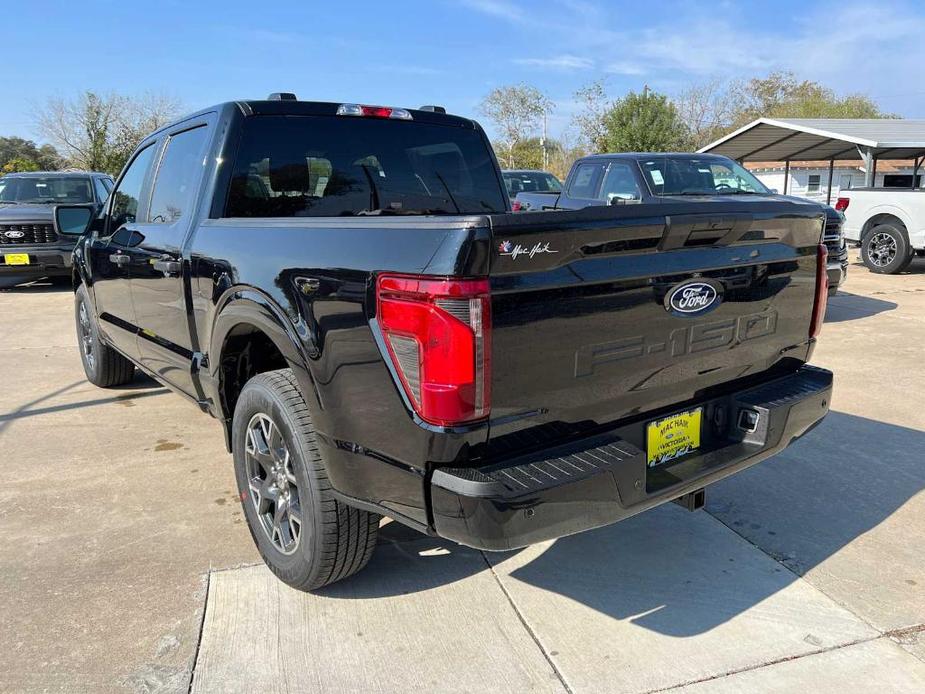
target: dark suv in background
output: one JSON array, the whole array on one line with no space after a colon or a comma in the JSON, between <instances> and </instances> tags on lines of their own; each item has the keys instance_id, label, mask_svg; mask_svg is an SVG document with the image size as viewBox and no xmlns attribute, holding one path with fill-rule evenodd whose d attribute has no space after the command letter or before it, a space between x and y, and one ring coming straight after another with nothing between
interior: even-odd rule
<instances>
[{"instance_id":1,"label":"dark suv in background","mask_svg":"<svg viewBox=\"0 0 925 694\"><path fill-rule=\"evenodd\" d=\"M108 174L92 172L31 172L8 174L0 178L0 287L9 286L41 277L71 276L71 256L78 236L61 233L54 224L54 207L60 204L91 204L98 212L113 186L113 180Z\"/></svg>"}]
</instances>

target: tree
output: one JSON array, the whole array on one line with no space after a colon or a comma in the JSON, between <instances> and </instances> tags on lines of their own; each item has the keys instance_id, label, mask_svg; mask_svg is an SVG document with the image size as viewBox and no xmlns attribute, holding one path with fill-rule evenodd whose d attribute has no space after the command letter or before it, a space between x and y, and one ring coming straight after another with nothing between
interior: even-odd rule
<instances>
[{"instance_id":1,"label":"tree","mask_svg":"<svg viewBox=\"0 0 925 694\"><path fill-rule=\"evenodd\" d=\"M664 95L648 91L640 94L631 91L624 97L617 100L603 116L602 125L606 133L600 151L613 152L633 151L644 152L659 152L677 150L683 148L686 141L687 131L674 105Z\"/></svg>"},{"instance_id":2,"label":"tree","mask_svg":"<svg viewBox=\"0 0 925 694\"><path fill-rule=\"evenodd\" d=\"M515 148L524 140L536 134L544 116L552 107L552 101L533 86L523 84L498 87L492 90L482 101L478 110L495 124L500 132L498 147L500 157L510 169L514 166Z\"/></svg>"},{"instance_id":3,"label":"tree","mask_svg":"<svg viewBox=\"0 0 925 694\"><path fill-rule=\"evenodd\" d=\"M117 175L136 146L147 134L173 119L180 109L177 100L161 95L149 94L134 98L118 94L100 95L92 91L87 91L72 99L52 98L37 115L37 124L42 133L61 148L70 166L88 170L103 171Z\"/></svg>"},{"instance_id":4,"label":"tree","mask_svg":"<svg viewBox=\"0 0 925 694\"><path fill-rule=\"evenodd\" d=\"M35 160L18 157L16 157L7 161L0 169L0 174L28 171L38 171L43 170Z\"/></svg>"},{"instance_id":5,"label":"tree","mask_svg":"<svg viewBox=\"0 0 925 694\"><path fill-rule=\"evenodd\" d=\"M767 77L735 82L730 88L730 94L735 106L735 114L731 123L732 128L740 127L760 117L795 118L894 118L898 116L883 112L871 98L860 94L838 95L831 89L813 81L799 81L792 72L771 72Z\"/></svg>"},{"instance_id":6,"label":"tree","mask_svg":"<svg viewBox=\"0 0 925 694\"><path fill-rule=\"evenodd\" d=\"M492 143L496 153L503 162L506 168L519 169L533 169L540 170L544 169L544 161L542 139L538 136L532 136L518 141L509 147L506 143L500 142ZM559 142L548 137L546 145L547 157L551 162L560 148Z\"/></svg>"},{"instance_id":7,"label":"tree","mask_svg":"<svg viewBox=\"0 0 925 694\"><path fill-rule=\"evenodd\" d=\"M736 117L735 99L725 84L720 80L711 80L704 83L692 85L675 97L672 101L687 130L687 140L686 147L694 151L718 139L728 132L730 125Z\"/></svg>"},{"instance_id":8,"label":"tree","mask_svg":"<svg viewBox=\"0 0 925 694\"><path fill-rule=\"evenodd\" d=\"M5 166L14 160L21 162L30 162L35 165L36 169L26 169L20 168L16 170L55 170L61 167L61 157L52 145L46 145L38 147L34 141L14 136L9 137L0 137L0 166Z\"/></svg>"},{"instance_id":9,"label":"tree","mask_svg":"<svg viewBox=\"0 0 925 694\"><path fill-rule=\"evenodd\" d=\"M578 131L581 144L592 152L605 152L607 131L604 125L604 117L613 105L606 95L604 80L601 79L590 83L581 88L574 93L575 100L582 104L582 110L573 117L573 125Z\"/></svg>"}]
</instances>

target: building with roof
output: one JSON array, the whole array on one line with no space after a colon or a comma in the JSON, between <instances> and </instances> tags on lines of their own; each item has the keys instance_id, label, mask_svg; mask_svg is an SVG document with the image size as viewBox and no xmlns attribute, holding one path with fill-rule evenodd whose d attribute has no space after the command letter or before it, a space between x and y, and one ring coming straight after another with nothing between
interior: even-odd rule
<instances>
[{"instance_id":1,"label":"building with roof","mask_svg":"<svg viewBox=\"0 0 925 694\"><path fill-rule=\"evenodd\" d=\"M787 190L789 194L824 202L837 199L841 191L864 186L866 179L864 163L856 161L835 161L832 170L831 184L829 177L830 161L809 161L791 162L788 168L784 161L745 162L743 165L768 187L778 191ZM876 176L873 185L877 187L908 188L912 187L913 162L902 160L878 160ZM916 178L916 187L921 187L922 173L921 168Z\"/></svg>"}]
</instances>

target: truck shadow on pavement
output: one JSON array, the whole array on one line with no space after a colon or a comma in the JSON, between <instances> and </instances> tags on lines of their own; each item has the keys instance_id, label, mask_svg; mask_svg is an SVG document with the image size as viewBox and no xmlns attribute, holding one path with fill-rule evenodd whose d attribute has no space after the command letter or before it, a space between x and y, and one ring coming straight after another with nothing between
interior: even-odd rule
<instances>
[{"instance_id":1,"label":"truck shadow on pavement","mask_svg":"<svg viewBox=\"0 0 925 694\"><path fill-rule=\"evenodd\" d=\"M12 284L13 280L0 278L0 292L23 294L56 293L68 293L73 294L73 288L69 277L56 278L53 279L49 278L44 278L20 284Z\"/></svg>"},{"instance_id":2,"label":"truck shadow on pavement","mask_svg":"<svg viewBox=\"0 0 925 694\"><path fill-rule=\"evenodd\" d=\"M921 461L925 432L833 411L815 431L776 457L707 489L708 510L692 514L671 503L620 523L515 552L482 554L438 539L424 538L399 526L383 528L382 545L368 568L356 577L319 592L330 598L370 598L426 591L485 571L487 562L503 584L516 595L517 582L563 596L617 620L627 620L641 627L677 638L704 633L758 605L884 521L925 487L925 466Z\"/></svg>"},{"instance_id":3,"label":"truck shadow on pavement","mask_svg":"<svg viewBox=\"0 0 925 694\"><path fill-rule=\"evenodd\" d=\"M825 318L825 323L838 323L865 318L896 309L898 305L894 302L857 295L841 291L828 299Z\"/></svg>"},{"instance_id":4,"label":"truck shadow on pavement","mask_svg":"<svg viewBox=\"0 0 925 694\"><path fill-rule=\"evenodd\" d=\"M133 400L168 393L167 389L149 376L136 372L135 378L130 383L98 391L103 396L86 400L38 406L66 394L74 389L87 384L87 380L79 380L22 404L8 412L0 412L0 435L12 421L57 412L67 411L111 403L129 403Z\"/></svg>"}]
</instances>

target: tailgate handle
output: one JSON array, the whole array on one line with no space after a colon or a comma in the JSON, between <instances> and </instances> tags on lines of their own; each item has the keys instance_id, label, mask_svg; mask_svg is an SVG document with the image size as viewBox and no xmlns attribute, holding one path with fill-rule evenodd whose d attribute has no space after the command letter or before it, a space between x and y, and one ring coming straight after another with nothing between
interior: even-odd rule
<instances>
[{"instance_id":1,"label":"tailgate handle","mask_svg":"<svg viewBox=\"0 0 925 694\"><path fill-rule=\"evenodd\" d=\"M739 240L751 227L754 217L749 213L736 213L721 215L694 214L666 216L666 227L660 247L662 251L692 246L721 245L729 245Z\"/></svg>"}]
</instances>

